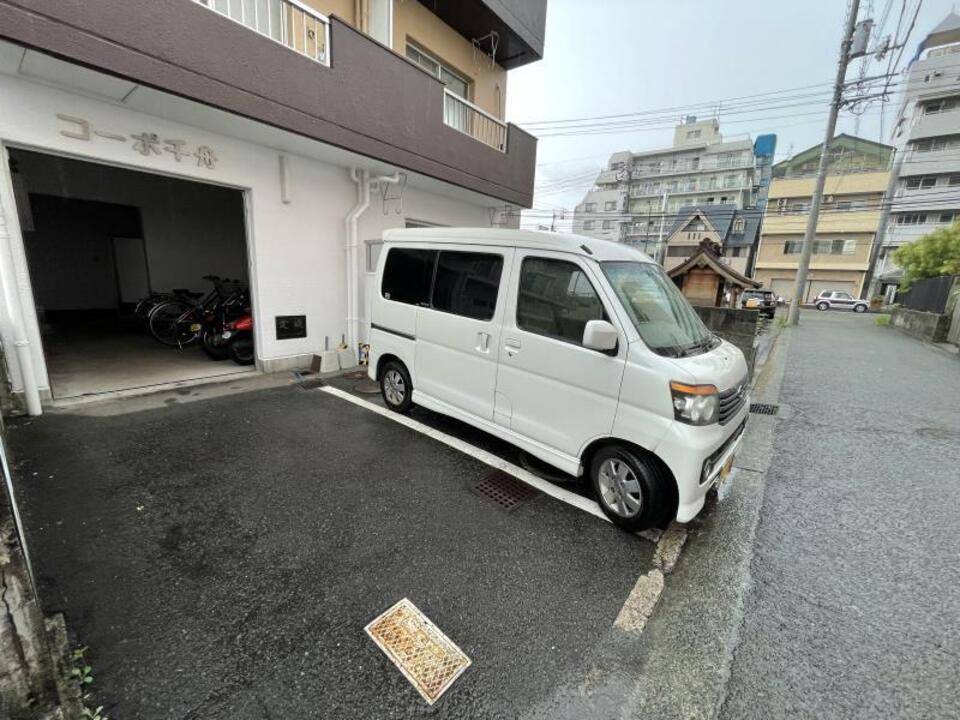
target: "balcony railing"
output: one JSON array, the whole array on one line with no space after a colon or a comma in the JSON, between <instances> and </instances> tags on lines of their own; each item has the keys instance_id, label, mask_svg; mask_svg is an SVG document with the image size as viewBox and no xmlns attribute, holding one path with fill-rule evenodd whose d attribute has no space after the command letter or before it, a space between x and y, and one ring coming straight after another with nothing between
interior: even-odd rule
<instances>
[{"instance_id":1,"label":"balcony railing","mask_svg":"<svg viewBox=\"0 0 960 720\"><path fill-rule=\"evenodd\" d=\"M297 0L194 0L200 4L253 30L295 51L324 65L330 65L329 19Z\"/></svg>"},{"instance_id":2,"label":"balcony railing","mask_svg":"<svg viewBox=\"0 0 960 720\"><path fill-rule=\"evenodd\" d=\"M506 152L506 143L507 129L506 124L444 87L444 123L448 126L460 131L485 144L502 152Z\"/></svg>"}]
</instances>

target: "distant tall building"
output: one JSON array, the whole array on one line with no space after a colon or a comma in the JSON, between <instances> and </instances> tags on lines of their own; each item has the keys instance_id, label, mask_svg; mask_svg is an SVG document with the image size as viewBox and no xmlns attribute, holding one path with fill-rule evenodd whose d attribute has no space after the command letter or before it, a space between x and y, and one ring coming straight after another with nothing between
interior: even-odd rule
<instances>
[{"instance_id":1,"label":"distant tall building","mask_svg":"<svg viewBox=\"0 0 960 720\"><path fill-rule=\"evenodd\" d=\"M834 137L829 146L824 194L812 247L812 258L803 297L806 303L823 291L839 291L858 296L861 290L879 223L885 188L888 184L891 147L862 138L842 134ZM773 166L774 179L769 190L769 205L763 219L759 252L756 259L753 277L779 296L792 297L821 154L821 143Z\"/></svg>"},{"instance_id":2,"label":"distant tall building","mask_svg":"<svg viewBox=\"0 0 960 720\"><path fill-rule=\"evenodd\" d=\"M665 149L634 153L627 151L614 153L589 192L575 210L573 231L590 236L635 244L650 254L657 255L680 209L691 206L730 205L738 209L765 207L776 143L776 135L762 135L754 142L748 137L724 142L717 119L698 120L690 115L675 129L673 145Z\"/></svg>"},{"instance_id":3,"label":"distant tall building","mask_svg":"<svg viewBox=\"0 0 960 720\"><path fill-rule=\"evenodd\" d=\"M879 251L870 293L886 294L890 299L902 276L902 272L893 261L892 252L900 246L960 219L960 70L960 15L952 12L921 41L908 73L892 138L898 155L902 154L902 163L884 239Z\"/></svg>"}]
</instances>

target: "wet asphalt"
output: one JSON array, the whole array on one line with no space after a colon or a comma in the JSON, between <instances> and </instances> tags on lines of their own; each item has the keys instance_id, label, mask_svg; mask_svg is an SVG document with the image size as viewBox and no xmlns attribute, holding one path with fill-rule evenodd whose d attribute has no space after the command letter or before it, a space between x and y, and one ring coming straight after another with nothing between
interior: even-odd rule
<instances>
[{"instance_id":1,"label":"wet asphalt","mask_svg":"<svg viewBox=\"0 0 960 720\"><path fill-rule=\"evenodd\" d=\"M581 659L607 633L638 577L650 567L653 544L541 494L508 513L470 490L488 467L398 424L318 390L279 387L112 415L75 410L15 421L8 427L18 489L45 613L63 612L73 641L86 647L94 670L93 701L116 718L412 718L514 718L548 696L557 678L577 673ZM466 652L474 664L431 709L362 631L367 623L402 597L408 597Z\"/></svg>"},{"instance_id":2,"label":"wet asphalt","mask_svg":"<svg viewBox=\"0 0 960 720\"><path fill-rule=\"evenodd\" d=\"M960 717L960 539L957 516L960 499L960 361L888 327L876 327L873 316L805 311L790 341L761 508L743 620L719 717L723 720L783 718L850 719Z\"/></svg>"}]
</instances>

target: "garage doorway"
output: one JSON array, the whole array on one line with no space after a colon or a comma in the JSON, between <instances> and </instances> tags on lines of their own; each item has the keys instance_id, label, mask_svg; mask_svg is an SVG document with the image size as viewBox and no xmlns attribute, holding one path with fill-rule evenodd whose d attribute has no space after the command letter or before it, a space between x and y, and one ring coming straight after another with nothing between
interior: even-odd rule
<instances>
[{"instance_id":1,"label":"garage doorway","mask_svg":"<svg viewBox=\"0 0 960 720\"><path fill-rule=\"evenodd\" d=\"M22 234L52 397L62 399L252 372L250 367L233 362L227 354L196 339L178 337L166 345L151 330L142 300L158 293L178 302L216 307L222 297L232 297L232 318L250 313L244 198L240 190L24 150L9 149L10 163Z\"/></svg>"}]
</instances>

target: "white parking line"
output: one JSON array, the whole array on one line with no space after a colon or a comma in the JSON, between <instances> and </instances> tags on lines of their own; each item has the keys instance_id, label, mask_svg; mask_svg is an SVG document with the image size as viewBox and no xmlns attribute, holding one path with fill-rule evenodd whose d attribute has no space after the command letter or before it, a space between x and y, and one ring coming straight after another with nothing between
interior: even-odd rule
<instances>
[{"instance_id":1,"label":"white parking line","mask_svg":"<svg viewBox=\"0 0 960 720\"><path fill-rule=\"evenodd\" d=\"M327 385L318 389L383 416L412 429L508 474L550 496L605 521L610 522L595 501L559 487L539 477L528 471L493 454L403 415L362 399L342 390Z\"/></svg>"}]
</instances>

